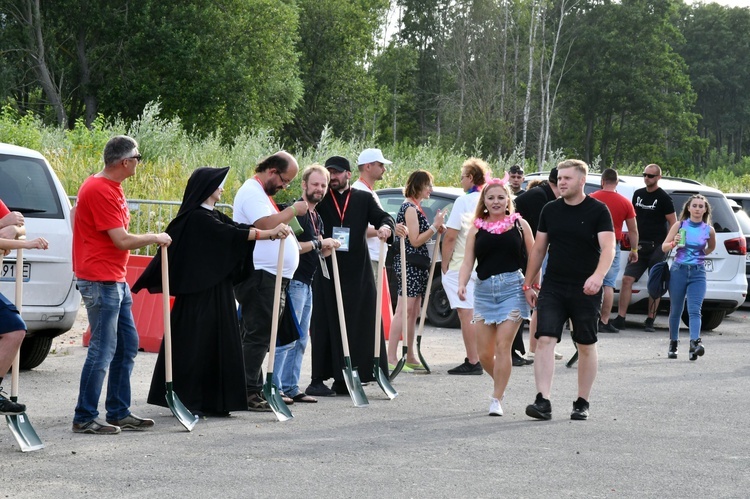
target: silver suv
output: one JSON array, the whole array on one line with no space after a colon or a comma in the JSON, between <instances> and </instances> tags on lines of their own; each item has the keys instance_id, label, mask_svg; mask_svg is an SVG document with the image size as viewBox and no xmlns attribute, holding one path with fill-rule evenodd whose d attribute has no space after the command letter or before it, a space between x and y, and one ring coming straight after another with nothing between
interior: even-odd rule
<instances>
[{"instance_id":1,"label":"silver suv","mask_svg":"<svg viewBox=\"0 0 750 499\"><path fill-rule=\"evenodd\" d=\"M45 251L24 251L23 271L24 288L22 314L28 328L27 334L21 348L21 368L30 369L41 364L49 353L53 338L71 329L74 323L81 300L75 285L75 280L72 269L72 233L70 219L70 203L62 185L47 161L40 153L26 148L0 143L0 197L10 210L24 213L28 237L45 237L49 242L49 249ZM19 271L14 250L3 259L0 275L0 292L13 301L15 273Z\"/></svg>"}]
</instances>

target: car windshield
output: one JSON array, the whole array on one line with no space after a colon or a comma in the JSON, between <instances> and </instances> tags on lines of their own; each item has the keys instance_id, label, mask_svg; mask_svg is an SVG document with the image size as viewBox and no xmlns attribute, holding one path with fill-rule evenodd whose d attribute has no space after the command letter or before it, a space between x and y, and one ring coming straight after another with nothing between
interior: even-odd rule
<instances>
[{"instance_id":1,"label":"car windshield","mask_svg":"<svg viewBox=\"0 0 750 499\"><path fill-rule=\"evenodd\" d=\"M43 160L34 158L6 155L0 155L0 197L10 210L22 212L28 218L39 218L60 219L64 218L63 212L53 179Z\"/></svg>"}]
</instances>

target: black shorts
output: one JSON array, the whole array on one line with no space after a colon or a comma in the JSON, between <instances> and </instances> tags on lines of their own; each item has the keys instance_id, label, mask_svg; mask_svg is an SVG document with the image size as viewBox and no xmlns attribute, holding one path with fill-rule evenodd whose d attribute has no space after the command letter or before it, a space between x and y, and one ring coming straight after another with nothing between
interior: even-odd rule
<instances>
[{"instance_id":1,"label":"black shorts","mask_svg":"<svg viewBox=\"0 0 750 499\"><path fill-rule=\"evenodd\" d=\"M657 245L652 247L652 249L646 251L642 250L638 250L638 261L634 263L628 263L625 268L623 276L633 277L637 281L648 268L649 271L651 267L664 259L664 254L659 245Z\"/></svg>"},{"instance_id":2,"label":"black shorts","mask_svg":"<svg viewBox=\"0 0 750 499\"><path fill-rule=\"evenodd\" d=\"M537 331L535 335L537 339L543 336L555 337L560 342L564 325L570 319L572 323L572 338L577 344L588 345L597 343L597 334L602 302L602 290L594 295L586 295L583 291L583 285L562 283L548 279L545 279L539 294L537 304Z\"/></svg>"},{"instance_id":3,"label":"black shorts","mask_svg":"<svg viewBox=\"0 0 750 499\"><path fill-rule=\"evenodd\" d=\"M5 296L0 293L0 334L3 334L16 331L23 330L25 331L27 327L14 304L8 300Z\"/></svg>"}]
</instances>

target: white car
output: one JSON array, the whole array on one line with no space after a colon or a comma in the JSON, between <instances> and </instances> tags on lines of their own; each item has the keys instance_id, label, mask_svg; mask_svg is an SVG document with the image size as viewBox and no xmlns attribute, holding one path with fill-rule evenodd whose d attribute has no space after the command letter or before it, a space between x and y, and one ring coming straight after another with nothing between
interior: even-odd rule
<instances>
[{"instance_id":1,"label":"white car","mask_svg":"<svg viewBox=\"0 0 750 499\"><path fill-rule=\"evenodd\" d=\"M702 309L702 330L712 330L719 326L725 316L738 308L746 299L748 285L745 273L747 247L746 241L727 198L722 192L693 180L668 177L663 177L659 182L659 186L671 196L678 219L684 204L692 194L703 194L712 207L712 224L716 233L716 248L705 260L707 283L707 290ZM646 287L647 281L647 272L634 284L630 307L646 309L648 295ZM636 190L645 186L642 177L624 175L619 177L618 192L630 200ZM619 288L627 259L627 253L630 249L626 226L623 226L623 237L621 241L621 268L616 284L614 304L617 305ZM588 194L600 189L600 174L592 174L587 175L585 191ZM526 175L526 181L539 177L546 179L548 174L539 172ZM668 310L669 294L661 300L661 309ZM683 320L687 325L688 317L685 309L682 316Z\"/></svg>"},{"instance_id":2,"label":"white car","mask_svg":"<svg viewBox=\"0 0 750 499\"><path fill-rule=\"evenodd\" d=\"M49 353L53 338L72 328L81 302L72 268L72 233L70 217L70 203L62 185L47 161L40 153L26 148L0 143L0 197L10 210L22 212L25 218L27 238L43 237L49 241L49 249L45 251L37 250L24 250L23 275L24 289L23 293L22 316L27 325L27 334L21 348L21 368L30 369L40 365ZM20 271L15 250L3 259L0 275L0 291L11 300L15 300L14 284L16 272Z\"/></svg>"}]
</instances>

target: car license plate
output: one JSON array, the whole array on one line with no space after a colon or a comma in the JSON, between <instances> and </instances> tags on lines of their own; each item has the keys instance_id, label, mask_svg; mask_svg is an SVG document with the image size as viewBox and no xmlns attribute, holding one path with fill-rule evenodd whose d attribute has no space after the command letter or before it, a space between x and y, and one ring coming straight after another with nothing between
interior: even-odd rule
<instances>
[{"instance_id":1,"label":"car license plate","mask_svg":"<svg viewBox=\"0 0 750 499\"><path fill-rule=\"evenodd\" d=\"M0 281L9 281L13 282L16 278L16 263L3 262L0 277ZM30 263L23 263L23 281L28 282L30 278Z\"/></svg>"},{"instance_id":2,"label":"car license plate","mask_svg":"<svg viewBox=\"0 0 750 499\"><path fill-rule=\"evenodd\" d=\"M704 260L704 265L706 273L707 272L713 272L714 268L713 264L713 260Z\"/></svg>"}]
</instances>

